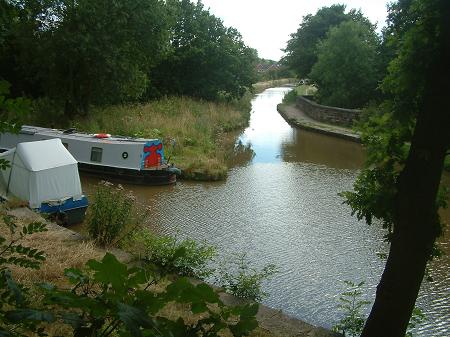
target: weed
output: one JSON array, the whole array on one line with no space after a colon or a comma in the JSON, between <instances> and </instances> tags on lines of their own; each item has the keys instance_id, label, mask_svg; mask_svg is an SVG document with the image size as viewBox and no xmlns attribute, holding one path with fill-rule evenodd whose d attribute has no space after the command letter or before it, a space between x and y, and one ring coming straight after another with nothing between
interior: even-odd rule
<instances>
[{"instance_id":1,"label":"weed","mask_svg":"<svg viewBox=\"0 0 450 337\"><path fill-rule=\"evenodd\" d=\"M342 293L339 299L341 303L337 306L342 310L344 316L337 324L333 326L333 331L343 334L343 336L360 336L365 322L365 318L363 314L363 309L371 302L361 300L362 295L362 291L361 289L365 282L361 282L357 284L350 281L344 281L347 287L346 291Z\"/></svg>"},{"instance_id":2,"label":"weed","mask_svg":"<svg viewBox=\"0 0 450 337\"><path fill-rule=\"evenodd\" d=\"M249 262L245 253L234 255L232 259L227 259L223 261L216 277L216 283L220 285L227 292L235 296L252 300L259 301L268 295L262 291L262 282L277 273L277 269L275 265L269 264L259 270L251 267Z\"/></svg>"},{"instance_id":3,"label":"weed","mask_svg":"<svg viewBox=\"0 0 450 337\"><path fill-rule=\"evenodd\" d=\"M190 276L203 279L211 275L215 271L207 266L216 255L216 247L203 243L199 243L193 240L189 239L180 240L176 237L168 236L158 236L145 229L134 234L135 239L133 245L140 248L140 253L145 260L161 269L163 274L171 274L175 273L184 276Z\"/></svg>"},{"instance_id":4,"label":"weed","mask_svg":"<svg viewBox=\"0 0 450 337\"><path fill-rule=\"evenodd\" d=\"M337 324L332 327L333 331L340 333L345 337L356 337L361 335L366 319L363 313L364 309L370 302L362 300L361 299L363 293L361 289L364 284L364 281L357 284L350 281L343 281L347 285L347 289L341 295L339 299L341 303L337 306L342 310L344 316ZM405 337L413 337L412 331L426 320L426 318L421 309L415 306L410 319Z\"/></svg>"},{"instance_id":5,"label":"weed","mask_svg":"<svg viewBox=\"0 0 450 337\"><path fill-rule=\"evenodd\" d=\"M415 306L412 313L410 320L408 324L407 331L405 335L405 337L413 337L413 330L419 325L424 323L427 319L425 315L419 307Z\"/></svg>"},{"instance_id":6,"label":"weed","mask_svg":"<svg viewBox=\"0 0 450 337\"><path fill-rule=\"evenodd\" d=\"M117 245L122 239L128 235L140 225L143 216L138 214L134 196L128 192L125 192L121 185L114 186L112 183L102 181L98 186L94 194L91 199L92 200L88 211L87 222L87 227L89 235L97 244L104 245Z\"/></svg>"}]
</instances>

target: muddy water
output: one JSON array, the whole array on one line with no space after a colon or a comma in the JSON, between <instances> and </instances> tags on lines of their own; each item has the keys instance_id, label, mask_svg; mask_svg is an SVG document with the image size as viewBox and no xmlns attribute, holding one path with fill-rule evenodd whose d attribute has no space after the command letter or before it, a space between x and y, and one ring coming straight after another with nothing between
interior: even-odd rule
<instances>
[{"instance_id":1,"label":"muddy water","mask_svg":"<svg viewBox=\"0 0 450 337\"><path fill-rule=\"evenodd\" d=\"M267 89L253 100L250 125L240 137L240 148L226 182L207 183L179 182L174 186L158 187L126 186L132 189L140 201L150 206L152 210L148 225L158 232L177 235L206 241L217 246L222 256L229 256L237 252L246 252L253 265L259 267L269 263L277 264L279 270L277 277L264 283L264 290L271 295L263 303L314 324L329 327L339 319L338 298L343 289L343 280L364 281L368 300L372 300L385 262L377 258L377 253L387 252L388 247L382 240L383 232L378 225L368 226L352 217L348 206L343 205L338 193L350 189L364 160L364 153L358 144L322 135L291 128L275 110L288 88ZM424 283L418 304L428 316L428 322L417 331L416 336L447 336L450 322L449 280L450 262L448 256L432 264L433 282ZM93 179L83 178L83 187L88 190L97 182ZM448 239L442 243L443 249L450 253ZM442 215L449 221L450 216L448 212Z\"/></svg>"}]
</instances>

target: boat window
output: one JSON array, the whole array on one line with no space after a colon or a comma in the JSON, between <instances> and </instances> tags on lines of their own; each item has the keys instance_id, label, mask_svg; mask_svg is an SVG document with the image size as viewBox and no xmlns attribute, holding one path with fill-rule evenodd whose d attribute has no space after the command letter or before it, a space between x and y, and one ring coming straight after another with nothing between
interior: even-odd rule
<instances>
[{"instance_id":1,"label":"boat window","mask_svg":"<svg viewBox=\"0 0 450 337\"><path fill-rule=\"evenodd\" d=\"M62 142L63 145L67 150L69 146L68 143Z\"/></svg>"},{"instance_id":2,"label":"boat window","mask_svg":"<svg viewBox=\"0 0 450 337\"><path fill-rule=\"evenodd\" d=\"M102 148L94 147L92 147L91 150L91 161L94 162L101 162L102 160Z\"/></svg>"}]
</instances>

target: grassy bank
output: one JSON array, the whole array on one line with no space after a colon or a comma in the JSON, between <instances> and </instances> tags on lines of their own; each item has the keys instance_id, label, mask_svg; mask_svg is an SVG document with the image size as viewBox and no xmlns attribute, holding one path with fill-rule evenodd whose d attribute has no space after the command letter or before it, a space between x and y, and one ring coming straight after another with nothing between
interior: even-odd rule
<instances>
[{"instance_id":1,"label":"grassy bank","mask_svg":"<svg viewBox=\"0 0 450 337\"><path fill-rule=\"evenodd\" d=\"M239 101L228 103L209 102L185 97L175 97L165 98L144 104L128 105L119 105L100 108L92 108L88 117L76 119L71 125L79 130L91 133L98 133L102 132L119 135L150 138L160 138L164 143L166 157L183 171L183 178L198 180L220 180L225 178L227 174L227 159L233 154L236 132L247 126L250 114L250 101L253 96L249 93ZM45 122L35 120L36 124L47 126ZM59 128L63 125L54 125Z\"/></svg>"}]
</instances>

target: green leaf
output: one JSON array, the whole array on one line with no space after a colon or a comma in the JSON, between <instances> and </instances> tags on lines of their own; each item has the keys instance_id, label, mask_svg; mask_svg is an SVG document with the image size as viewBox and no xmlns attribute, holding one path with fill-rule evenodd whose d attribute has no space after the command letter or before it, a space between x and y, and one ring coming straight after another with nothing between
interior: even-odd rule
<instances>
[{"instance_id":1,"label":"green leaf","mask_svg":"<svg viewBox=\"0 0 450 337\"><path fill-rule=\"evenodd\" d=\"M118 261L114 255L110 253L106 253L101 262L94 260L90 260L86 263L88 267L95 271L94 278L96 281L105 284L111 284L115 291L119 292L123 292L129 290L125 288L125 282L128 276L127 267L126 265Z\"/></svg>"},{"instance_id":2,"label":"green leaf","mask_svg":"<svg viewBox=\"0 0 450 337\"><path fill-rule=\"evenodd\" d=\"M255 317L257 313L259 308L259 304L257 303L253 303L255 304L251 304L243 306L241 310L240 315L241 319L244 318L250 318Z\"/></svg>"},{"instance_id":3,"label":"green leaf","mask_svg":"<svg viewBox=\"0 0 450 337\"><path fill-rule=\"evenodd\" d=\"M208 311L208 308L205 302L195 302L191 304L191 310L193 314L196 314Z\"/></svg>"},{"instance_id":4,"label":"green leaf","mask_svg":"<svg viewBox=\"0 0 450 337\"><path fill-rule=\"evenodd\" d=\"M81 282L83 283L86 279L86 278L80 270L73 268L68 268L64 270L64 274L69 280L72 284L76 284Z\"/></svg>"},{"instance_id":5,"label":"green leaf","mask_svg":"<svg viewBox=\"0 0 450 337\"><path fill-rule=\"evenodd\" d=\"M121 320L125 325L132 335L138 337L142 336L141 327L146 328L150 328L153 326L153 322L147 317L146 313L138 308L122 303L118 303L118 312L117 314Z\"/></svg>"},{"instance_id":6,"label":"green leaf","mask_svg":"<svg viewBox=\"0 0 450 337\"><path fill-rule=\"evenodd\" d=\"M33 309L17 309L8 312L4 315L7 319L14 323L19 323L25 320L42 322L46 322L50 323L54 321L55 319L52 313Z\"/></svg>"},{"instance_id":7,"label":"green leaf","mask_svg":"<svg viewBox=\"0 0 450 337\"><path fill-rule=\"evenodd\" d=\"M155 314L166 305L168 301L164 295L158 295L149 291L137 290L135 294L136 302L136 306L142 308L146 311L152 314Z\"/></svg>"},{"instance_id":8,"label":"green leaf","mask_svg":"<svg viewBox=\"0 0 450 337\"><path fill-rule=\"evenodd\" d=\"M61 317L64 323L71 325L74 330L81 328L83 321L81 316L75 313L71 312L63 312L61 315Z\"/></svg>"},{"instance_id":9,"label":"green leaf","mask_svg":"<svg viewBox=\"0 0 450 337\"><path fill-rule=\"evenodd\" d=\"M14 280L9 270L7 270L2 273L4 278L6 279L6 282L9 290L14 294L15 300L17 305L19 305L23 303L24 299L22 292L18 285Z\"/></svg>"},{"instance_id":10,"label":"green leaf","mask_svg":"<svg viewBox=\"0 0 450 337\"><path fill-rule=\"evenodd\" d=\"M249 319L242 320L242 319L235 325L230 325L229 328L235 337L245 336L247 335L253 330L258 327L258 323L255 318L247 318Z\"/></svg>"}]
</instances>

